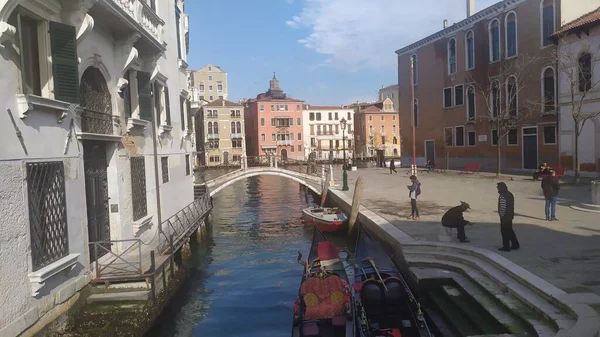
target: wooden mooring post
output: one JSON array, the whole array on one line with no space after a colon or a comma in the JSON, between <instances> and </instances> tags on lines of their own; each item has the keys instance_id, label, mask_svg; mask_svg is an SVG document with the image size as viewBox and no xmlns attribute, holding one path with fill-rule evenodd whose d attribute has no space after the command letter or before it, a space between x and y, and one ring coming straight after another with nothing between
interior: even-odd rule
<instances>
[{"instance_id":1,"label":"wooden mooring post","mask_svg":"<svg viewBox=\"0 0 600 337\"><path fill-rule=\"evenodd\" d=\"M352 207L350 216L349 221L349 236L353 232L355 223L357 219L359 211L360 206L360 202L362 198L362 194L364 186L364 181L363 176L359 176L355 184L355 186L352 203Z\"/></svg>"},{"instance_id":2,"label":"wooden mooring post","mask_svg":"<svg viewBox=\"0 0 600 337\"><path fill-rule=\"evenodd\" d=\"M155 253L153 249L150 253L151 267L152 276L151 279L151 286L152 302L155 303L156 301L156 287L155 276L156 278L155 270L156 266L155 261Z\"/></svg>"}]
</instances>

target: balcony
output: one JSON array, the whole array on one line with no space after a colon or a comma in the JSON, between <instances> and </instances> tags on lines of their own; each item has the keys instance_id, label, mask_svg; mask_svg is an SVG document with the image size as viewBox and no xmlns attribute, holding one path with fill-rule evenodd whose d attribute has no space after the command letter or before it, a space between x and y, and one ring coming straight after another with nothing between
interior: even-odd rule
<instances>
[{"instance_id":1,"label":"balcony","mask_svg":"<svg viewBox=\"0 0 600 337\"><path fill-rule=\"evenodd\" d=\"M81 124L82 132L87 133L109 135L113 135L113 118L111 114L92 110L87 108L82 108L81 117Z\"/></svg>"},{"instance_id":2,"label":"balcony","mask_svg":"<svg viewBox=\"0 0 600 337\"><path fill-rule=\"evenodd\" d=\"M278 140L277 142L277 146L288 146L292 145L292 141L290 140Z\"/></svg>"},{"instance_id":3,"label":"balcony","mask_svg":"<svg viewBox=\"0 0 600 337\"><path fill-rule=\"evenodd\" d=\"M231 133L231 139L241 139L243 138L243 134L241 133Z\"/></svg>"},{"instance_id":4,"label":"balcony","mask_svg":"<svg viewBox=\"0 0 600 337\"><path fill-rule=\"evenodd\" d=\"M208 134L207 137L210 140L218 140L219 138L219 134Z\"/></svg>"}]
</instances>

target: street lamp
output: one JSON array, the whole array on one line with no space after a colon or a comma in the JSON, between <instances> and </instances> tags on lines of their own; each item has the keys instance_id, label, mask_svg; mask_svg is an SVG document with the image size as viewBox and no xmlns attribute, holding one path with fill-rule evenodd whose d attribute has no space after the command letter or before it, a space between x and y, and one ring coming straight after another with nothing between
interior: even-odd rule
<instances>
[{"instance_id":1,"label":"street lamp","mask_svg":"<svg viewBox=\"0 0 600 337\"><path fill-rule=\"evenodd\" d=\"M348 183L347 171L346 156L345 137L346 121L343 117L340 121L340 126L342 130L342 134L343 154L343 182L342 191L347 191L349 190Z\"/></svg>"}]
</instances>

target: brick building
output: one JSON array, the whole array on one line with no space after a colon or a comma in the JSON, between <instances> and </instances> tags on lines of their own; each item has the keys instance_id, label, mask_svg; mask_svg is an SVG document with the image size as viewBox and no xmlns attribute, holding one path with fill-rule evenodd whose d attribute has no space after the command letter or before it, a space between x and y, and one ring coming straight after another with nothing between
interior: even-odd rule
<instances>
[{"instance_id":1,"label":"brick building","mask_svg":"<svg viewBox=\"0 0 600 337\"><path fill-rule=\"evenodd\" d=\"M396 51L398 58L398 78L400 101L401 121L406 126L401 130L403 147L412 148L411 105L415 106L416 132L415 146L418 166L429 160L454 168L461 167L468 162L482 163L484 170L494 170L496 161L497 125L490 122L491 110L496 112L504 106L514 116L528 109L530 116L511 131L501 142L501 160L503 169L534 169L542 161L558 166L556 83L555 47L549 38L561 25L599 6L600 0L571 0L568 5L561 6L561 0L506 0L475 13L475 0L467 0L467 18L450 26L445 23L442 30ZM414 102L411 96L411 57L414 61ZM528 63L518 75L518 64ZM500 71L508 68L515 70L515 74Z\"/></svg>"},{"instance_id":2,"label":"brick building","mask_svg":"<svg viewBox=\"0 0 600 337\"><path fill-rule=\"evenodd\" d=\"M279 81L274 75L270 82L270 86L267 92L259 94L256 98L245 101L245 120L247 155L254 156L269 154L275 154L285 158L304 159L303 140L302 113L303 101L288 97L279 86Z\"/></svg>"},{"instance_id":3,"label":"brick building","mask_svg":"<svg viewBox=\"0 0 600 337\"><path fill-rule=\"evenodd\" d=\"M386 100L370 103L358 103L350 106L355 109L354 118L355 156L358 158L377 157L378 163L388 158L397 158L401 156L400 126L400 121L399 114L395 108L392 100L388 97Z\"/></svg>"}]
</instances>

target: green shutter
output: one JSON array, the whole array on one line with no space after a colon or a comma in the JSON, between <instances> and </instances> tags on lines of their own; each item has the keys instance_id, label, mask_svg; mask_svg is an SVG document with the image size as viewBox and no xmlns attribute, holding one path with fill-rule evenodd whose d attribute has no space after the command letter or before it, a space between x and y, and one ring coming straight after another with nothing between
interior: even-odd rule
<instances>
[{"instance_id":1,"label":"green shutter","mask_svg":"<svg viewBox=\"0 0 600 337\"><path fill-rule=\"evenodd\" d=\"M192 130L192 123L191 106L191 102L188 100L186 100L187 114L187 121L188 129L191 130Z\"/></svg>"},{"instance_id":2,"label":"green shutter","mask_svg":"<svg viewBox=\"0 0 600 337\"><path fill-rule=\"evenodd\" d=\"M124 101L124 109L125 117L127 118L131 118L132 114L131 100L130 83L130 71L127 71L124 77L122 77L128 81L128 82L123 88L122 93L122 97Z\"/></svg>"},{"instance_id":3,"label":"green shutter","mask_svg":"<svg viewBox=\"0 0 600 337\"><path fill-rule=\"evenodd\" d=\"M166 123L167 125L171 125L170 103L169 92L169 91L168 87L165 86L164 88L165 96L165 103L166 119Z\"/></svg>"},{"instance_id":4,"label":"green shutter","mask_svg":"<svg viewBox=\"0 0 600 337\"><path fill-rule=\"evenodd\" d=\"M75 27L51 21L49 26L50 30L53 75L54 81L54 95L56 100L74 103L79 103L79 79L76 34Z\"/></svg>"},{"instance_id":5,"label":"green shutter","mask_svg":"<svg viewBox=\"0 0 600 337\"><path fill-rule=\"evenodd\" d=\"M185 120L184 105L185 103L184 98L180 97L180 113L181 127L182 131L185 130Z\"/></svg>"},{"instance_id":6,"label":"green shutter","mask_svg":"<svg viewBox=\"0 0 600 337\"><path fill-rule=\"evenodd\" d=\"M152 91L150 78L150 74L145 72L138 71L137 74L138 90L139 110L140 118L147 121L152 121Z\"/></svg>"},{"instance_id":7,"label":"green shutter","mask_svg":"<svg viewBox=\"0 0 600 337\"><path fill-rule=\"evenodd\" d=\"M158 82L154 82L153 88L154 102L154 108L155 112L156 124L158 126L160 126L161 120L161 109L162 111L161 102L161 93L160 88Z\"/></svg>"}]
</instances>

